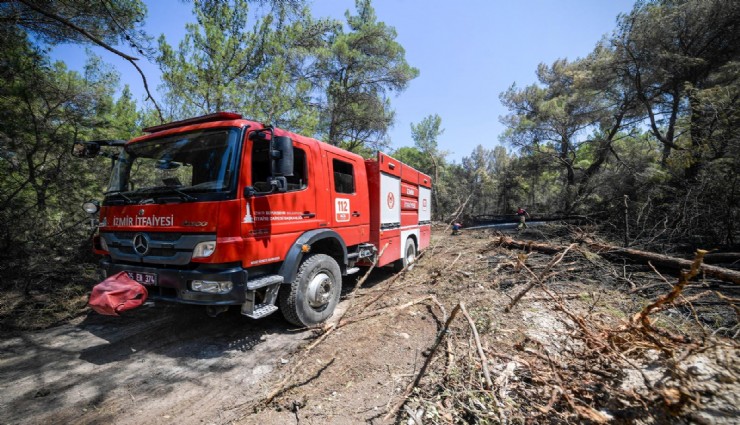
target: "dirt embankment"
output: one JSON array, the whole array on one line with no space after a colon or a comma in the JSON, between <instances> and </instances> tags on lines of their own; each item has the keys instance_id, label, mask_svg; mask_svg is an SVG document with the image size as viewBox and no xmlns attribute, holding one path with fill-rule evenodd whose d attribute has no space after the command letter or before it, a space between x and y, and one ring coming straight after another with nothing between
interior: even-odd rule
<instances>
[{"instance_id":1,"label":"dirt embankment","mask_svg":"<svg viewBox=\"0 0 740 425\"><path fill-rule=\"evenodd\" d=\"M437 231L434 244L411 270L399 275L378 269L358 291L346 291L342 308L350 307L340 322L315 331L295 331L278 316L256 322L231 312L212 320L200 309L181 306L144 307L121 319L91 314L50 330L25 333L0 341L0 422L4 423L257 424L313 423L325 424L414 422L421 423L555 423L578 422L653 423L676 422L731 423L738 418L738 378L737 311L720 297L733 298L735 294L703 294L716 289L716 282L695 278L674 303L650 314L650 328L629 319L675 286L677 277L658 274L647 267L612 263L577 246L554 255L521 252L500 247L489 230L479 230L453 237ZM568 246L568 234L558 229L541 229L518 235ZM465 304L468 320L457 305ZM345 287L354 286L355 279L347 279Z\"/></svg>"}]
</instances>

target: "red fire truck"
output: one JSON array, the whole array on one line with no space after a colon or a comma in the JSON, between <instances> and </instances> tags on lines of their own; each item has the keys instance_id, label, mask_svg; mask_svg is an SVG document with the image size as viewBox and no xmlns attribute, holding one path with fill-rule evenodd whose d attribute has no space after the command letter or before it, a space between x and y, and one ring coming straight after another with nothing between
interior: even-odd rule
<instances>
[{"instance_id":1,"label":"red fire truck","mask_svg":"<svg viewBox=\"0 0 740 425\"><path fill-rule=\"evenodd\" d=\"M208 306L209 315L216 315L234 305L240 305L242 314L252 318L262 318L280 309L288 321L299 326L315 325L330 318L340 298L342 276L358 272L358 266L368 264L406 266L430 243L431 178L381 152L373 161L322 142L247 119L236 113L221 112L144 129L145 135L129 141L112 140L74 143L73 154L79 157L107 156L112 159L112 176L101 206L95 200L85 204L85 211L99 215L94 250L103 257L100 264L107 277L122 271L147 287L150 299Z\"/></svg>"}]
</instances>

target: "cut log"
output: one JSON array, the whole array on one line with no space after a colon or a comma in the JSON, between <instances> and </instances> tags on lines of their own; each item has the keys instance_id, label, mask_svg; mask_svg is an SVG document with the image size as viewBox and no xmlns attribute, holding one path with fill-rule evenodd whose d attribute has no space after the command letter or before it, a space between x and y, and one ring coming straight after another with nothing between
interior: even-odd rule
<instances>
[{"instance_id":1,"label":"cut log","mask_svg":"<svg viewBox=\"0 0 740 425\"><path fill-rule=\"evenodd\" d=\"M542 243L537 243L530 241L519 241L505 236L501 236L499 240L499 245L532 251L542 252L548 254L555 254L565 249L567 247L562 247L555 245L546 244Z\"/></svg>"},{"instance_id":2,"label":"cut log","mask_svg":"<svg viewBox=\"0 0 740 425\"><path fill-rule=\"evenodd\" d=\"M655 253L625 248L621 248L599 243L592 242L587 244L588 248L599 253L607 253L627 258L644 263L650 262L655 266L676 270L687 269L691 269L692 260L683 259ZM706 264L702 264L700 268L700 272L706 275L725 281L731 282L735 284L740 284L740 271L720 267Z\"/></svg>"},{"instance_id":3,"label":"cut log","mask_svg":"<svg viewBox=\"0 0 740 425\"><path fill-rule=\"evenodd\" d=\"M692 261L651 252L619 247L591 241L587 241L583 243L588 249L599 253L613 255L622 257L646 264L649 262L659 268L675 270L690 269ZM505 237L501 237L499 241L500 245L519 249L532 250L552 254L566 249L568 247L525 241L520 241ZM705 264L701 264L700 272L708 276L724 281L736 284L740 284L740 271Z\"/></svg>"}]
</instances>

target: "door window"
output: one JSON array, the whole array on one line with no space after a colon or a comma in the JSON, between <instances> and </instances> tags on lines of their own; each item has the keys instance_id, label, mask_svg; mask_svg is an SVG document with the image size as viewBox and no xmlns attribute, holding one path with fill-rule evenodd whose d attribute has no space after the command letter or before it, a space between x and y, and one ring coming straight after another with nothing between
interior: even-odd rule
<instances>
[{"instance_id":1,"label":"door window","mask_svg":"<svg viewBox=\"0 0 740 425\"><path fill-rule=\"evenodd\" d=\"M351 194L355 193L355 186L353 168L352 164L337 159L333 159L332 163L333 169L335 192L340 193Z\"/></svg>"},{"instance_id":2,"label":"door window","mask_svg":"<svg viewBox=\"0 0 740 425\"><path fill-rule=\"evenodd\" d=\"M271 188L268 180L271 174L271 167L269 155L269 143L254 143L252 151L252 185L259 191L269 191ZM286 176L287 184L287 191L295 191L305 189L307 185L306 153L302 148L294 146L294 163L293 176Z\"/></svg>"}]
</instances>

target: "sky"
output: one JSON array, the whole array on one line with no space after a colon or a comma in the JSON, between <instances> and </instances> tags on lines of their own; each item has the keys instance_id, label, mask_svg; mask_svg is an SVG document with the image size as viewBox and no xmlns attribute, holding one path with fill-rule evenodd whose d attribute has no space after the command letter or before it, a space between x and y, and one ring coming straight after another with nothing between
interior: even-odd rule
<instances>
[{"instance_id":1,"label":"sky","mask_svg":"<svg viewBox=\"0 0 740 425\"><path fill-rule=\"evenodd\" d=\"M635 0L373 0L377 18L396 29L398 41L406 50L406 61L420 71L419 77L411 81L405 92L391 94L391 104L396 112L396 123L389 133L393 149L403 146L412 146L410 123L420 123L427 115L437 114L441 117L444 133L439 139L439 148L449 153L448 159L457 162L469 155L478 144L492 150L499 142L499 137L505 129L498 119L507 113L498 96L513 84L522 87L536 82L535 70L539 63L550 64L558 58L574 59L588 55L602 37L615 29L617 14L630 12ZM146 30L156 37L163 33L169 44L175 47L185 35L184 23L194 21L189 3L178 0L145 0L148 7ZM138 74L130 64L100 48L91 49L121 73L121 84L128 84L138 101L142 104L145 97L143 84ZM313 16L343 19L345 10L354 10L354 0L315 0L309 3ZM81 70L85 61L85 47L65 44L52 50L52 58L65 61L70 68ZM143 59L139 63L151 87L158 86L160 73L156 65Z\"/></svg>"}]
</instances>

